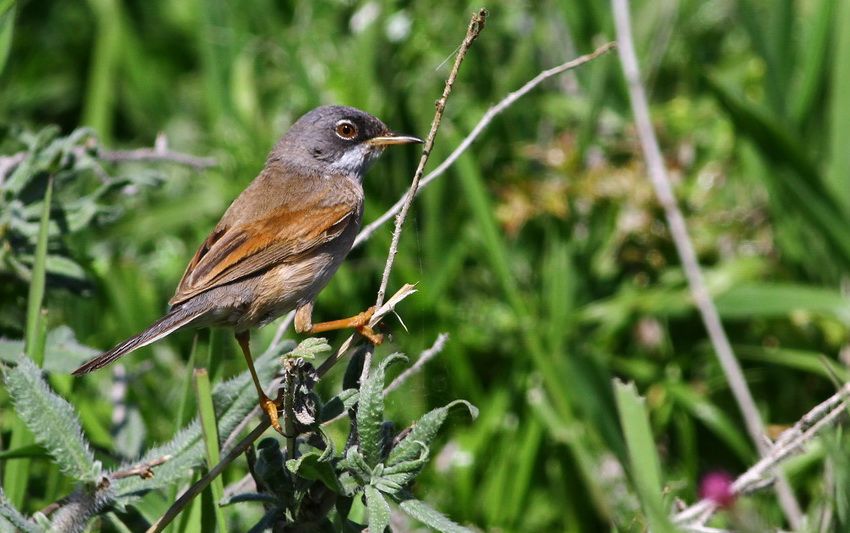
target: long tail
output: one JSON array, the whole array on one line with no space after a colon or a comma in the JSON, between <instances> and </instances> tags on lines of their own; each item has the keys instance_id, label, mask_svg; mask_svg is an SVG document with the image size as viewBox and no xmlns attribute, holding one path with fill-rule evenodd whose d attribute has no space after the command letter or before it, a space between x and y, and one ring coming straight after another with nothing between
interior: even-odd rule
<instances>
[{"instance_id":1,"label":"long tail","mask_svg":"<svg viewBox=\"0 0 850 533\"><path fill-rule=\"evenodd\" d=\"M114 347L110 350L88 361L74 371L72 375L82 375L101 368L111 363L115 360L137 349L152 343L164 337L186 325L199 316L203 311L188 308L184 305L172 310L149 327L140 333L128 339Z\"/></svg>"}]
</instances>

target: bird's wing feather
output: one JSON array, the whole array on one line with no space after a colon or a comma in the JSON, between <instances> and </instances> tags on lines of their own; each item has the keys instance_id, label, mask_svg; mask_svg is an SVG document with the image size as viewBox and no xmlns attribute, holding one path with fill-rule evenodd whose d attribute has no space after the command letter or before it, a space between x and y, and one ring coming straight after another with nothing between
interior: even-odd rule
<instances>
[{"instance_id":1,"label":"bird's wing feather","mask_svg":"<svg viewBox=\"0 0 850 533\"><path fill-rule=\"evenodd\" d=\"M356 206L346 202L341 204L295 209L284 206L276 209L260 219L228 227L220 225L208 237L200 247L190 262L176 291L169 304L176 305L212 288L264 271L271 267L294 259L338 237L355 218Z\"/></svg>"}]
</instances>

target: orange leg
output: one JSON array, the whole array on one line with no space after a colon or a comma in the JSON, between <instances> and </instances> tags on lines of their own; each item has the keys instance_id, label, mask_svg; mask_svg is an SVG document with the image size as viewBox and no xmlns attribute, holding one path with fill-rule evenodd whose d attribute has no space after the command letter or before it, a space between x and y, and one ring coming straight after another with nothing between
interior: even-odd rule
<instances>
[{"instance_id":1,"label":"orange leg","mask_svg":"<svg viewBox=\"0 0 850 533\"><path fill-rule=\"evenodd\" d=\"M235 336L242 350L259 397L259 404L261 408L268 416L271 424L274 429L283 435L284 433L279 421L277 404L266 395L259 381L253 362L250 350L250 331L236 332Z\"/></svg>"},{"instance_id":2,"label":"orange leg","mask_svg":"<svg viewBox=\"0 0 850 533\"><path fill-rule=\"evenodd\" d=\"M312 334L335 330L353 328L375 345L380 345L383 341L383 335L374 332L368 324L376 309L374 306L352 317L337 320L301 326L296 328L299 332ZM299 322L297 314L295 323ZM309 315L306 318L309 324Z\"/></svg>"}]
</instances>

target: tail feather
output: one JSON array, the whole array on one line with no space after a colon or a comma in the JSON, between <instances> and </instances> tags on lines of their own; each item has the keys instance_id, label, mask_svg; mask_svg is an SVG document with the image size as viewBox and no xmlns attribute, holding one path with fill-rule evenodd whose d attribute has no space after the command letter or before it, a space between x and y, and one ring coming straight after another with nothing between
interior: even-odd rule
<instances>
[{"instance_id":1,"label":"tail feather","mask_svg":"<svg viewBox=\"0 0 850 533\"><path fill-rule=\"evenodd\" d=\"M119 358L137 349L150 344L164 337L188 324L200 314L197 310L188 309L187 306L181 306L171 311L140 333L117 345L108 351L88 361L72 372L73 375L82 375L104 367Z\"/></svg>"}]
</instances>

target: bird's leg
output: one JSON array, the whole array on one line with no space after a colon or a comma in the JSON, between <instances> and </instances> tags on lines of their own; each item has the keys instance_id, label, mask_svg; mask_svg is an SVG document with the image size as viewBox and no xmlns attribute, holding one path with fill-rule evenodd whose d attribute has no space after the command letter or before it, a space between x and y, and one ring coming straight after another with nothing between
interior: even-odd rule
<instances>
[{"instance_id":1,"label":"bird's leg","mask_svg":"<svg viewBox=\"0 0 850 533\"><path fill-rule=\"evenodd\" d=\"M285 434L279 421L277 404L266 395L260 383L255 369L250 350L250 332L247 330L242 332L237 332L235 336L241 348L249 369L250 373L258 394L260 407L268 416L272 427L281 434Z\"/></svg>"},{"instance_id":2,"label":"bird's leg","mask_svg":"<svg viewBox=\"0 0 850 533\"><path fill-rule=\"evenodd\" d=\"M380 345L383 341L383 335L374 332L372 328L368 325L376 309L374 306L354 316L337 320L324 322L317 324L312 324L311 318L312 310L312 302L299 306L295 316L295 330L299 333L306 333L311 334L334 330L353 328L375 345Z\"/></svg>"}]
</instances>

